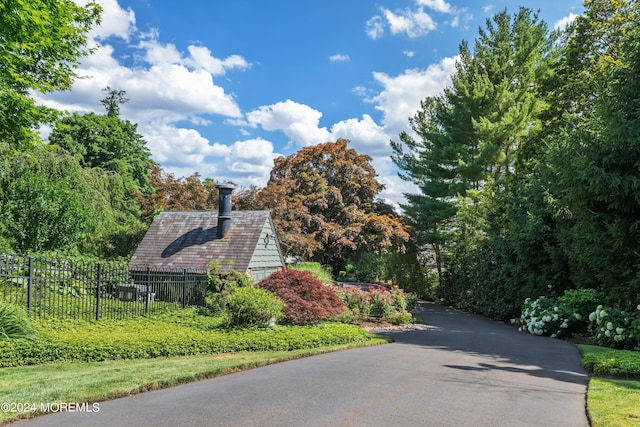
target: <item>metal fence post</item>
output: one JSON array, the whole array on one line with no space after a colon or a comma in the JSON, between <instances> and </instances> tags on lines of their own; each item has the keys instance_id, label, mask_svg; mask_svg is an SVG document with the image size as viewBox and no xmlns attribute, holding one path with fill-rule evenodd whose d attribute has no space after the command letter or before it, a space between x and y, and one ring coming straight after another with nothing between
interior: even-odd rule
<instances>
[{"instance_id":1,"label":"metal fence post","mask_svg":"<svg viewBox=\"0 0 640 427\"><path fill-rule=\"evenodd\" d=\"M97 266L96 291L96 311L95 313L96 317L96 321L100 320L100 316L101 312L100 308L101 300L100 302L101 288L102 268L102 264L98 262Z\"/></svg>"},{"instance_id":2,"label":"metal fence post","mask_svg":"<svg viewBox=\"0 0 640 427\"><path fill-rule=\"evenodd\" d=\"M186 273L186 269L183 269L183 278L182 282L183 286L182 299L182 308L185 308L186 306L186 294L187 296L186 287L186 277L187 279Z\"/></svg>"},{"instance_id":3,"label":"metal fence post","mask_svg":"<svg viewBox=\"0 0 640 427\"><path fill-rule=\"evenodd\" d=\"M150 289L151 273L151 268L147 266L147 271L146 292L145 313L147 316L149 312L149 293Z\"/></svg>"},{"instance_id":4,"label":"metal fence post","mask_svg":"<svg viewBox=\"0 0 640 427\"><path fill-rule=\"evenodd\" d=\"M28 313L31 317L32 312L33 296L33 281L34 277L33 270L33 261L34 261L31 255L28 259L28 284L27 301Z\"/></svg>"}]
</instances>

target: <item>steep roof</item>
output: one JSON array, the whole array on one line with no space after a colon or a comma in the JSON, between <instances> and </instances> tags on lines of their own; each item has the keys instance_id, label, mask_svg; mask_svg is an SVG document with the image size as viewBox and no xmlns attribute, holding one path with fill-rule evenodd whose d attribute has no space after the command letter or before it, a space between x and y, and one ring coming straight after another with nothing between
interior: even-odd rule
<instances>
[{"instance_id":1,"label":"steep roof","mask_svg":"<svg viewBox=\"0 0 640 427\"><path fill-rule=\"evenodd\" d=\"M270 220L270 211L231 211L231 227L222 239L217 238L218 213L214 211L163 211L156 217L130 261L129 266L130 270L145 269L149 267L153 269L185 269L201 271L208 269L210 260L216 259L220 261L223 270L232 269L239 271L246 271L256 248L265 222Z\"/></svg>"}]
</instances>

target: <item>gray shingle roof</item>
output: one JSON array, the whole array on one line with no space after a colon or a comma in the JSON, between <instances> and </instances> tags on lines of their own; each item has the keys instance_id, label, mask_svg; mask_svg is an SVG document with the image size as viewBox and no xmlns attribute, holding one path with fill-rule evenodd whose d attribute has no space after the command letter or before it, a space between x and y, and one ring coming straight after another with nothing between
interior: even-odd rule
<instances>
[{"instance_id":1,"label":"gray shingle roof","mask_svg":"<svg viewBox=\"0 0 640 427\"><path fill-rule=\"evenodd\" d=\"M270 215L270 211L232 211L231 227L223 239L216 238L218 216L217 211L163 211L156 217L130 261L129 266L130 270L141 270L149 267L153 269L187 269L201 271L208 269L210 260L218 259L223 270L233 269L239 271L246 271L256 247L264 225Z\"/></svg>"}]
</instances>

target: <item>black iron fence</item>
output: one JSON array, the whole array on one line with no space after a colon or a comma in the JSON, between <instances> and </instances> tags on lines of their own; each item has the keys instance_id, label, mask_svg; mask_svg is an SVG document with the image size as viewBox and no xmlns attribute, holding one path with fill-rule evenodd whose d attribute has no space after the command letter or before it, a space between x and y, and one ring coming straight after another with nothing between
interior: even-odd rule
<instances>
[{"instance_id":1,"label":"black iron fence","mask_svg":"<svg viewBox=\"0 0 640 427\"><path fill-rule=\"evenodd\" d=\"M203 305L207 282L206 272L181 269L159 271L148 268L139 268L131 271L125 262L104 262L71 260L67 259L31 257L4 253L0 253L0 298L8 302L23 306L34 317L93 319L118 319L173 310L191 305Z\"/></svg>"}]
</instances>

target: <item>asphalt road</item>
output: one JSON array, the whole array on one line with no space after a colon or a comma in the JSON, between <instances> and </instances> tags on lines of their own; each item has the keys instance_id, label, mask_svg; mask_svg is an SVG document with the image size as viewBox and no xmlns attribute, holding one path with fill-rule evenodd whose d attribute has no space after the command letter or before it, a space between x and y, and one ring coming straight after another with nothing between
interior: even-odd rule
<instances>
[{"instance_id":1,"label":"asphalt road","mask_svg":"<svg viewBox=\"0 0 640 427\"><path fill-rule=\"evenodd\" d=\"M425 330L387 333L396 341L391 344L331 353L259 368L199 382L100 403L99 412L56 413L16 424L23 426L259 426L263 427L276 426L493 426L589 426L585 411L587 376L580 366L580 356L574 346L560 340L537 337L518 332L516 328L429 303L424 305L421 314L429 328Z\"/></svg>"}]
</instances>

